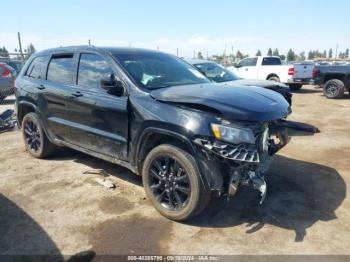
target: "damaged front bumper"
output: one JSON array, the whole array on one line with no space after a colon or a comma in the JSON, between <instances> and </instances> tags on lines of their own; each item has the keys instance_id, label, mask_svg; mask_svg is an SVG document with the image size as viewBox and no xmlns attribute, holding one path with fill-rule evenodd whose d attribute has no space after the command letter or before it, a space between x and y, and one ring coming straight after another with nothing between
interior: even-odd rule
<instances>
[{"instance_id":1,"label":"damaged front bumper","mask_svg":"<svg viewBox=\"0 0 350 262\"><path fill-rule=\"evenodd\" d=\"M207 160L215 161L221 167L216 170L220 170L220 174L216 175L222 175L223 187L220 193L226 194L228 198L235 195L240 185L250 186L261 193L260 205L264 201L266 194L267 187L265 181L264 174L268 171L273 155L288 143L290 139L287 132L287 129L277 124L279 123L275 123L268 125L266 125L263 131L256 136L256 144L249 144L245 143L237 144L232 144L210 138L204 138L196 137L193 141L203 152Z\"/></svg>"}]
</instances>

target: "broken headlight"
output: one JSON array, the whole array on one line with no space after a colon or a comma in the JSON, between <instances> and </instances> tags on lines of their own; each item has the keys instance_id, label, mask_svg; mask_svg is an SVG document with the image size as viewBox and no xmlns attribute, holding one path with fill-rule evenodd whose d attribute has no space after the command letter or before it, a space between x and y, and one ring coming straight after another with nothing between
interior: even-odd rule
<instances>
[{"instance_id":1,"label":"broken headlight","mask_svg":"<svg viewBox=\"0 0 350 262\"><path fill-rule=\"evenodd\" d=\"M211 128L215 138L219 140L225 141L230 143L237 144L244 143L255 144L255 137L252 129L251 129L244 127L236 127L228 126L217 124L212 123Z\"/></svg>"}]
</instances>

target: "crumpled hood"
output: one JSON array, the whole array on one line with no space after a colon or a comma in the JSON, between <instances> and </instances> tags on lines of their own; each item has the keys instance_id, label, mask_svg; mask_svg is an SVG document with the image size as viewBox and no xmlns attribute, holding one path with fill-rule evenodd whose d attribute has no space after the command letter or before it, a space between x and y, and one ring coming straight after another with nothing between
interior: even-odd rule
<instances>
[{"instance_id":1,"label":"crumpled hood","mask_svg":"<svg viewBox=\"0 0 350 262\"><path fill-rule=\"evenodd\" d=\"M253 87L247 88L243 86L240 87L235 85L234 86L218 84L198 84L194 85L190 85L176 86L154 90L149 94L155 99L159 101L183 104L190 106L195 104L197 109L201 105L211 108L220 112L225 118L234 120L257 121L268 121L280 119L286 117L291 111L290 107L286 100L279 94L273 91L258 87Z\"/></svg>"},{"instance_id":2,"label":"crumpled hood","mask_svg":"<svg viewBox=\"0 0 350 262\"><path fill-rule=\"evenodd\" d=\"M266 88L273 89L277 87L280 88L284 88L287 90L289 90L288 86L282 83L274 81L268 80L264 80L246 79L241 79L237 80L231 81L221 83L219 84L230 85L249 86L256 86Z\"/></svg>"}]
</instances>

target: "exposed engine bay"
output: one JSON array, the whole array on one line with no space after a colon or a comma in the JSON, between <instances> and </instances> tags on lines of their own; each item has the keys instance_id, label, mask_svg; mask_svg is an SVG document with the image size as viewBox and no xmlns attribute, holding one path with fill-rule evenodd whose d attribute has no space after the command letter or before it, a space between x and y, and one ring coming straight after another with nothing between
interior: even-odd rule
<instances>
[{"instance_id":1,"label":"exposed engine bay","mask_svg":"<svg viewBox=\"0 0 350 262\"><path fill-rule=\"evenodd\" d=\"M238 144L233 144L209 138L198 138L194 139L194 143L200 147L202 151L208 159L215 158L225 167L221 169L224 173L222 174L224 183L223 193L229 198L234 196L241 185L250 186L259 191L261 195L260 204L262 204L266 196L267 188L264 175L268 170L274 154L287 144L290 140L287 129L283 125L279 125L279 121L273 121L275 122L264 123L256 134L256 139L255 144L242 143Z\"/></svg>"}]
</instances>

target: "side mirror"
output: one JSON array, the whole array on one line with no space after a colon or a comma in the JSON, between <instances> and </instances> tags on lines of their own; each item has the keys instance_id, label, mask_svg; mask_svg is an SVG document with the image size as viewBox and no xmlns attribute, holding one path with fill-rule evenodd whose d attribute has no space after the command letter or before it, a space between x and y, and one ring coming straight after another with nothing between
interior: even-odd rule
<instances>
[{"instance_id":1,"label":"side mirror","mask_svg":"<svg viewBox=\"0 0 350 262\"><path fill-rule=\"evenodd\" d=\"M239 68L239 64L235 62L234 64L233 62L233 66L236 68Z\"/></svg>"},{"instance_id":2,"label":"side mirror","mask_svg":"<svg viewBox=\"0 0 350 262\"><path fill-rule=\"evenodd\" d=\"M114 74L110 74L110 75L106 77L101 79L100 83L102 88L107 91L107 93L118 96L122 96L124 93L124 86L123 82L120 81L115 79L115 75Z\"/></svg>"}]
</instances>

